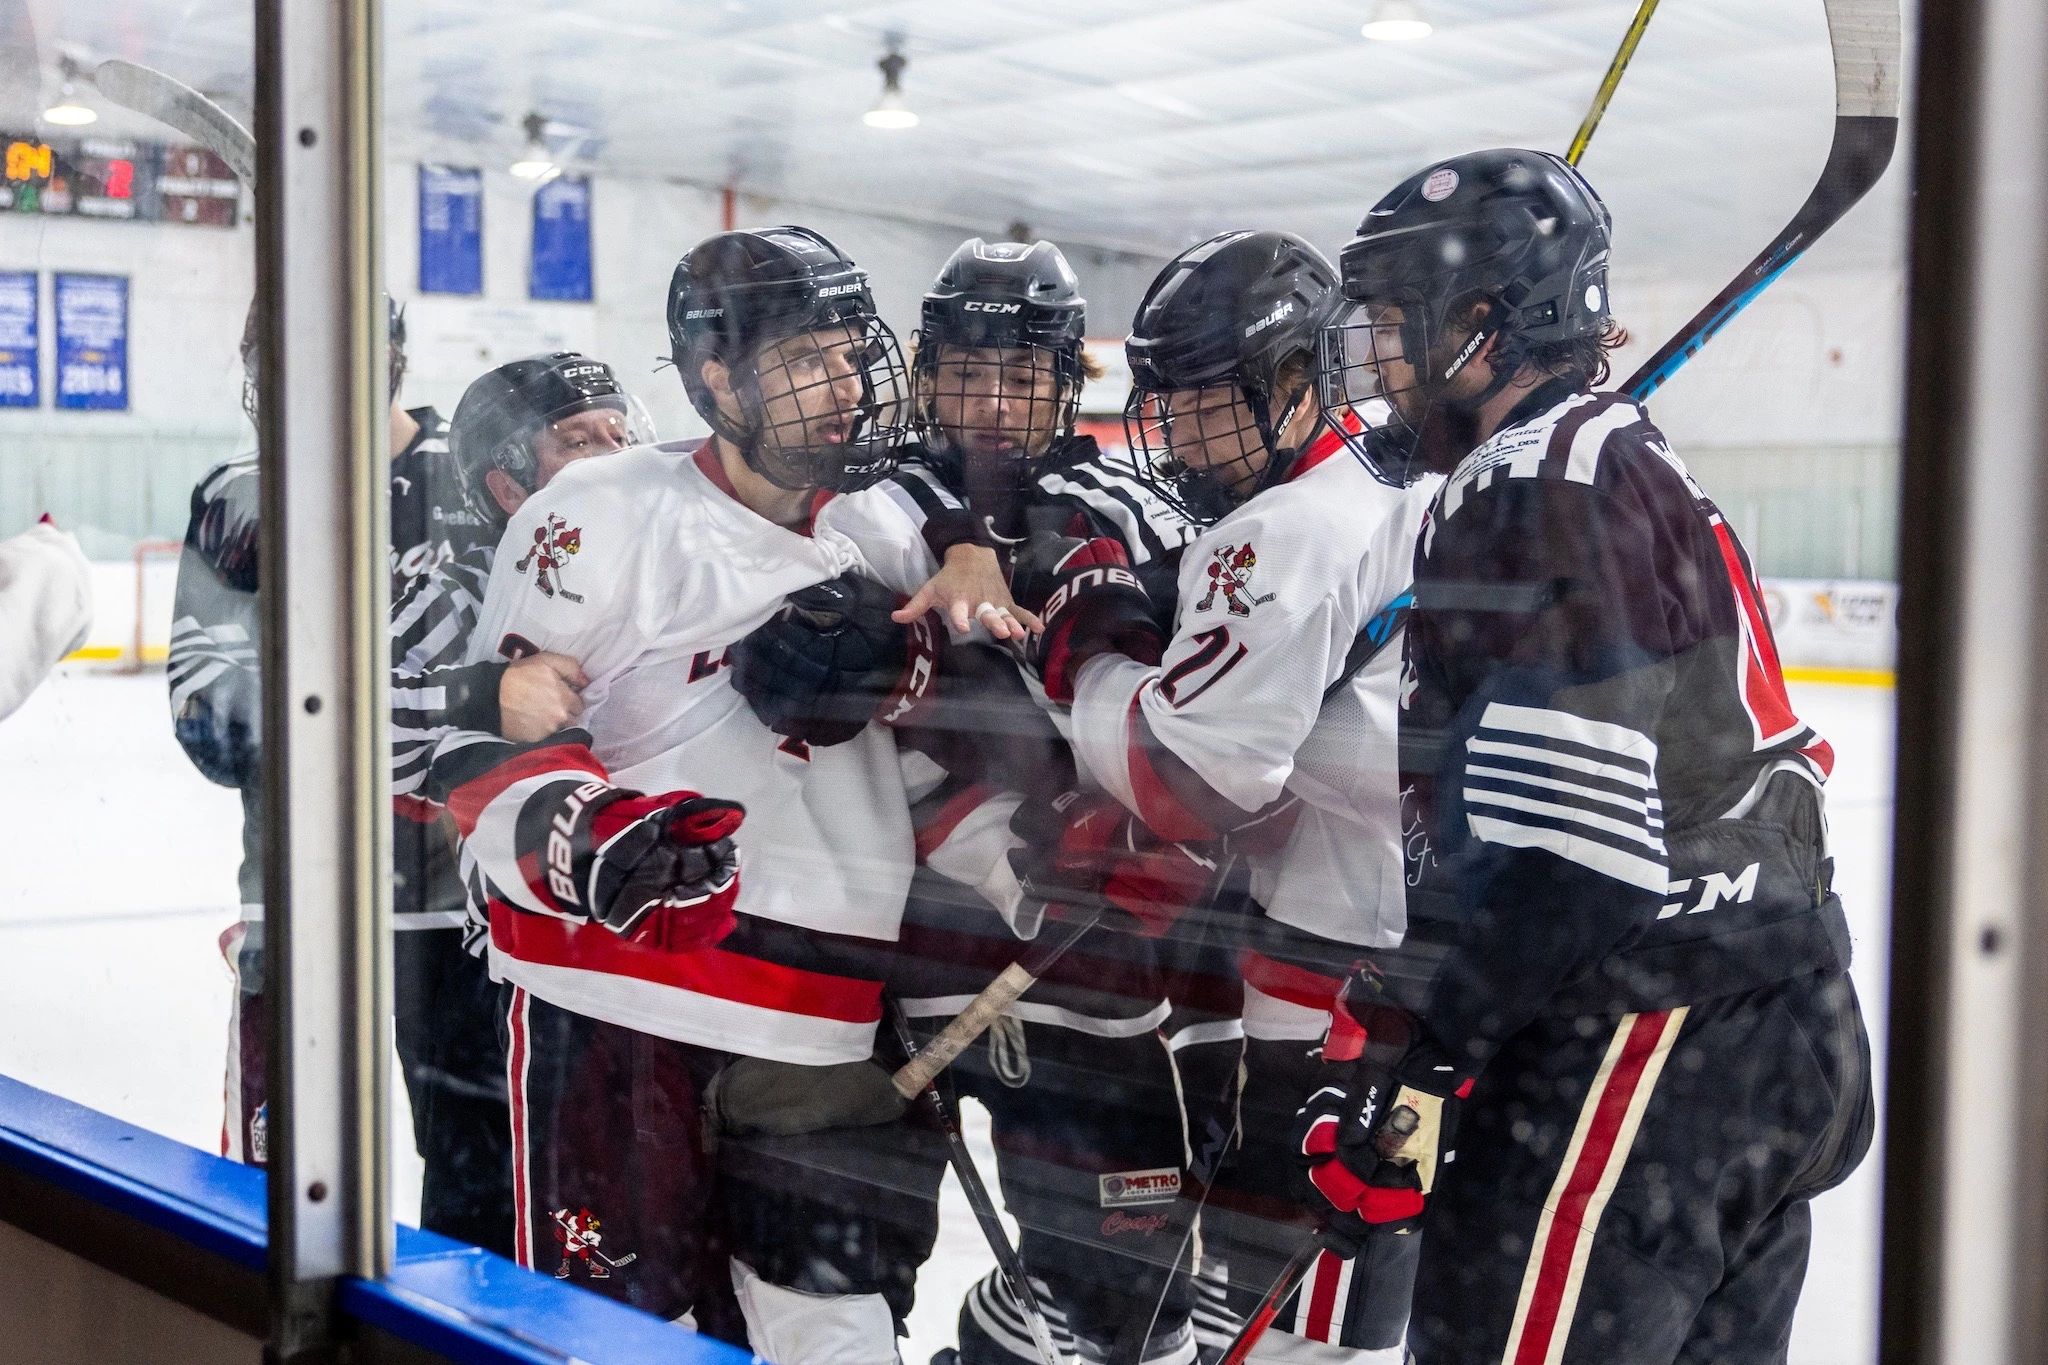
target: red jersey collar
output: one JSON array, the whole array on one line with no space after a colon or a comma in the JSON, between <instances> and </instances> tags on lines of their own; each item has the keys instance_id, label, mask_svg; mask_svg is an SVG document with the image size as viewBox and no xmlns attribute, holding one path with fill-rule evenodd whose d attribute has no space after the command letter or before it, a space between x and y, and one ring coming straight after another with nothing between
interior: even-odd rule
<instances>
[{"instance_id":1,"label":"red jersey collar","mask_svg":"<svg viewBox=\"0 0 2048 1365\"><path fill-rule=\"evenodd\" d=\"M1327 426L1309 444L1297 459L1283 482L1290 482L1297 479L1345 448L1345 433L1334 426Z\"/></svg>"},{"instance_id":2,"label":"red jersey collar","mask_svg":"<svg viewBox=\"0 0 2048 1365\"><path fill-rule=\"evenodd\" d=\"M718 490L744 508L745 504L739 499L736 490L717 453L714 441L707 438L692 456L701 472ZM800 525L783 528L807 537L812 535L816 519L820 511L835 495L831 490L819 489L814 491L805 519Z\"/></svg>"}]
</instances>

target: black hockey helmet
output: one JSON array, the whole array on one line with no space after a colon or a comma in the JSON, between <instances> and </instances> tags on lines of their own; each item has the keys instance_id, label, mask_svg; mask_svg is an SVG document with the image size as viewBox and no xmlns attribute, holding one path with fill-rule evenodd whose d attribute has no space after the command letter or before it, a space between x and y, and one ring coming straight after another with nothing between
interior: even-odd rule
<instances>
[{"instance_id":1,"label":"black hockey helmet","mask_svg":"<svg viewBox=\"0 0 2048 1365\"><path fill-rule=\"evenodd\" d=\"M475 379L464 392L449 423L449 449L459 468L466 503L486 526L502 527L509 518L488 487L487 475L501 469L528 493L537 490L539 457L533 439L549 425L590 409L608 409L620 415L622 445L645 438L644 423L637 421L635 408L608 365L576 352L564 351L524 357L498 366Z\"/></svg>"},{"instance_id":2,"label":"black hockey helmet","mask_svg":"<svg viewBox=\"0 0 2048 1365\"><path fill-rule=\"evenodd\" d=\"M1380 379L1374 337L1383 353L1397 339L1424 404L1397 404L1382 428L1361 421L1369 454L1377 460L1412 458L1424 414L1489 337L1497 336L1493 383L1457 406L1475 408L1508 383L1528 347L1600 336L1609 318L1607 275L1612 216L1586 180L1560 156L1536 150L1493 149L1452 158L1412 175L1374 205L1341 255L1345 309L1324 335L1319 378L1325 410L1336 415L1396 397ZM1455 320L1476 303L1486 307L1474 334L1451 347ZM1402 308L1399 329L1374 329L1372 321L1389 304Z\"/></svg>"},{"instance_id":3,"label":"black hockey helmet","mask_svg":"<svg viewBox=\"0 0 2048 1365\"><path fill-rule=\"evenodd\" d=\"M387 309L388 397L390 401L397 401L407 366L406 344L407 332L404 308L392 296L386 295Z\"/></svg>"},{"instance_id":4,"label":"black hockey helmet","mask_svg":"<svg viewBox=\"0 0 2048 1365\"><path fill-rule=\"evenodd\" d=\"M673 357L694 407L717 434L741 449L750 467L780 488L850 491L876 483L894 468L906 432L907 378L895 336L877 314L866 273L821 234L800 226L720 233L698 244L678 262L670 287L667 313ZM703 363L714 358L729 367L739 414L722 412L702 374ZM828 349L814 341L790 345L809 334L844 328L851 344Z\"/></svg>"},{"instance_id":5,"label":"black hockey helmet","mask_svg":"<svg viewBox=\"0 0 2048 1365\"><path fill-rule=\"evenodd\" d=\"M943 454L959 452L958 434L941 422L933 404L951 384L959 398L991 396L984 385L967 395L957 367L942 368L941 361L963 349L1019 352L998 368L994 395L1008 400L1013 383L1025 401L1023 451L1028 456L1041 456L1072 436L1082 389L1081 351L1086 305L1073 270L1057 246L1048 241L990 243L976 236L958 246L923 297L915 360L919 431L928 446ZM1035 397L1043 390L1052 396L1042 401Z\"/></svg>"},{"instance_id":6,"label":"black hockey helmet","mask_svg":"<svg viewBox=\"0 0 2048 1365\"><path fill-rule=\"evenodd\" d=\"M1337 271L1315 247L1294 233L1233 230L1212 238L1176 256L1156 277L1140 303L1125 346L1134 384L1125 413L1126 435L1143 477L1167 502L1197 524L1211 524L1261 489L1286 479L1300 451L1280 444L1282 435L1304 403L1314 403L1313 361L1319 333L1339 305ZM1199 446L1202 459L1187 458Z\"/></svg>"},{"instance_id":7,"label":"black hockey helmet","mask_svg":"<svg viewBox=\"0 0 2048 1365\"><path fill-rule=\"evenodd\" d=\"M261 299L254 298L247 309L238 351L243 370L242 407L252 423L257 422L260 353L261 349ZM400 391L406 367L406 326L404 308L387 294L388 401L395 401Z\"/></svg>"}]
</instances>

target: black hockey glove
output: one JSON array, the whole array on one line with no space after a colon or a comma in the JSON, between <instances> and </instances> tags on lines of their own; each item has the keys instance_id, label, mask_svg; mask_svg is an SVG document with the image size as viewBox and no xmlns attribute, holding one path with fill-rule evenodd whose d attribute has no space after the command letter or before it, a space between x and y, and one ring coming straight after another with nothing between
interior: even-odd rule
<instances>
[{"instance_id":1,"label":"black hockey glove","mask_svg":"<svg viewBox=\"0 0 2048 1365\"><path fill-rule=\"evenodd\" d=\"M1049 904L1075 906L1100 905L1127 918L1137 934L1162 938L1185 911L1205 902L1218 865L1197 849L1158 839L1111 796L1070 791L1048 802L1024 801L1012 817L1010 829L1025 841L1008 856L1025 894Z\"/></svg>"},{"instance_id":2,"label":"black hockey glove","mask_svg":"<svg viewBox=\"0 0 2048 1365\"><path fill-rule=\"evenodd\" d=\"M612 795L595 797L586 809L588 843L576 838L573 820L568 846L590 850L570 865L588 890L590 917L622 936L662 952L685 952L713 946L729 935L736 922L733 906L739 888L739 857L732 840L746 813L740 804L681 791L648 797L614 789Z\"/></svg>"},{"instance_id":3,"label":"black hockey glove","mask_svg":"<svg viewBox=\"0 0 2048 1365\"><path fill-rule=\"evenodd\" d=\"M762 723L778 734L824 747L852 740L870 721L899 724L935 692L938 635L928 617L906 626L890 619L900 600L889 588L854 573L791 594L784 609L734 646L734 683Z\"/></svg>"},{"instance_id":4,"label":"black hockey glove","mask_svg":"<svg viewBox=\"0 0 2048 1365\"><path fill-rule=\"evenodd\" d=\"M1080 667L1099 653L1115 652L1148 664L1157 664L1166 645L1148 594L1132 569L1122 544L1105 537L1086 539L1047 536L1032 539L1017 552L1012 569L1012 595L1019 606L1041 617L1045 630L1030 641L1026 656L1054 703L1071 704Z\"/></svg>"},{"instance_id":5,"label":"black hockey glove","mask_svg":"<svg viewBox=\"0 0 2048 1365\"><path fill-rule=\"evenodd\" d=\"M1326 1240L1340 1255L1355 1255L1368 1235L1410 1233L1418 1227L1441 1166L1453 1159L1459 1104L1471 1090L1472 1078L1456 1075L1444 1054L1419 1031L1411 1014L1380 1002L1378 972L1366 965L1355 970L1339 994L1322 1051L1322 1074L1317 1088L1297 1112L1292 1139L1304 1200L1321 1218Z\"/></svg>"}]
</instances>

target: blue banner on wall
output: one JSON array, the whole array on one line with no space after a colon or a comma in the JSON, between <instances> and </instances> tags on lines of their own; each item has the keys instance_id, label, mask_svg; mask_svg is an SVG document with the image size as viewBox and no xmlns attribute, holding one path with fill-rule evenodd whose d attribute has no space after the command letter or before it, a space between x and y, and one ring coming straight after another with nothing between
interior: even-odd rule
<instances>
[{"instance_id":1,"label":"blue banner on wall","mask_svg":"<svg viewBox=\"0 0 2048 1365\"><path fill-rule=\"evenodd\" d=\"M588 302L593 298L590 214L592 185L587 177L562 176L539 187L534 193L533 202L529 296L535 300Z\"/></svg>"},{"instance_id":2,"label":"blue banner on wall","mask_svg":"<svg viewBox=\"0 0 2048 1365\"><path fill-rule=\"evenodd\" d=\"M422 293L477 295L482 293L482 172L475 169L422 164L419 168L419 287Z\"/></svg>"},{"instance_id":3,"label":"blue banner on wall","mask_svg":"<svg viewBox=\"0 0 2048 1365\"><path fill-rule=\"evenodd\" d=\"M61 409L92 410L125 410L129 407L128 342L129 279L125 276L60 272L54 275L56 383L56 406Z\"/></svg>"},{"instance_id":4,"label":"blue banner on wall","mask_svg":"<svg viewBox=\"0 0 2048 1365\"><path fill-rule=\"evenodd\" d=\"M39 276L36 272L0 271L0 408L32 408L40 406L40 357L38 324Z\"/></svg>"}]
</instances>

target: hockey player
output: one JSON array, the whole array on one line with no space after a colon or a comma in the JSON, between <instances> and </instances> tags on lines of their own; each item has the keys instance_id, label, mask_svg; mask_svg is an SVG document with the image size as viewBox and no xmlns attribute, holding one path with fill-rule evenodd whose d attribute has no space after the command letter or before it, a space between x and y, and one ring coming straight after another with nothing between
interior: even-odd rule
<instances>
[{"instance_id":1,"label":"hockey player","mask_svg":"<svg viewBox=\"0 0 2048 1365\"><path fill-rule=\"evenodd\" d=\"M243 858L239 878L242 921L222 935L221 947L237 983L231 1025L222 1152L241 1160L263 1163L267 1117L263 1075L260 732L258 553L260 530L256 453L251 451L209 470L194 489L189 523L179 564L167 674L174 731L189 760L211 781L240 790L243 804ZM474 535L476 527L453 476L443 422L430 406L407 410L398 401L406 361L403 311L387 300L389 329L393 596L399 597L409 580ZM257 313L252 306L242 342L245 411L256 420ZM398 831L401 853L407 836L401 821Z\"/></svg>"},{"instance_id":2,"label":"hockey player","mask_svg":"<svg viewBox=\"0 0 2048 1365\"><path fill-rule=\"evenodd\" d=\"M1044 1286L1049 1315L1084 1360L1103 1361L1130 1331L1129 1361L1193 1361L1187 1285L1168 1282L1186 1231L1170 1214L1183 1187L1184 1143L1174 1063L1159 1030L1169 1017L1157 948L1140 937L1101 928L949 1070L953 1089L980 1101L992 1116L1006 1208L1021 1224L1020 1255ZM963 541L993 546L1007 574L1012 552L1033 534L1110 536L1170 598L1175 563L1195 529L1073 426L1090 363L1082 350L1086 305L1070 265L1053 243L988 243L976 237L957 248L924 296L912 379L920 439L870 508L886 518L837 520L873 560L907 549L898 577L916 582L936 573L945 548ZM1010 653L966 641L940 662L940 699L907 740L928 744L953 775L932 803L992 781L1024 792L1042 805L1075 784L1071 756L1052 722L1028 693ZM891 990L923 1034L945 1022L1019 954L1020 942L979 893L924 868L914 884ZM808 696L797 677L819 678L837 643L798 614L774 619L749 644L739 682L778 731L818 739L785 704ZM994 1272L970 1290L958 1321L961 1365L1038 1359L1007 1279ZM1029 736L1023 763L977 763L992 746L1017 747ZM1234 1079L1236 1042L1223 1030L1223 1065ZM895 526L898 513L919 528L913 540ZM955 763L954 740L979 753ZM1057 840L1063 822L1053 818L1043 832Z\"/></svg>"},{"instance_id":3,"label":"hockey player","mask_svg":"<svg viewBox=\"0 0 2048 1365\"><path fill-rule=\"evenodd\" d=\"M890 1195L888 1173L916 1141L883 1072L873 1065L884 955L895 938L918 847L910 811L916 785L887 726L862 724L843 744L813 746L771 732L735 691L728 650L800 593L837 590L871 567L827 514L867 498L898 461L905 372L858 267L822 236L797 226L718 234L690 250L675 271L668 312L675 363L711 438L642 447L572 467L513 513L486 594L471 661L548 649L581 661L586 745L569 736L507 754L504 741L461 735L442 742L432 766L490 890L490 966L505 985L520 1261L541 1264L565 1220L602 1220L608 1275L593 1286L667 1318L690 1313L729 1272L754 1350L780 1365L887 1365L933 1225L928 1211ZM607 889L633 880L610 866L619 831L673 835L689 797L635 794L707 785L749 812L736 838L746 871L736 898L664 906L642 928ZM1011 843L1004 820L965 820L929 835L924 856L978 885ZM717 1125L715 1186L705 1112ZM981 870L959 861L979 839Z\"/></svg>"},{"instance_id":4,"label":"hockey player","mask_svg":"<svg viewBox=\"0 0 2048 1365\"><path fill-rule=\"evenodd\" d=\"M475 545L492 539L491 518L466 495L463 472L450 454L448 426L430 406L408 409L396 403L406 368L406 327L403 309L393 304L390 321L390 391L394 399L390 414L392 460L390 494L392 601L397 601L411 585Z\"/></svg>"},{"instance_id":5,"label":"hockey player","mask_svg":"<svg viewBox=\"0 0 2048 1365\"><path fill-rule=\"evenodd\" d=\"M1340 981L1353 962L1397 946L1404 926L1393 736L1397 655L1358 647L1384 637L1408 582L1410 552L1428 490L1380 480L1348 456L1315 397L1316 333L1338 303L1336 271L1309 243L1286 233L1238 231L1212 238L1169 262L1142 299L1126 345L1135 384L1125 419L1133 450L1158 492L1206 528L1181 559L1178 609L1169 635L1154 632L1149 601L1113 544L1098 540L1035 547L1017 585L1019 603L1041 611L1046 629L1032 649L1049 697L1071 705L1073 742L1084 769L1159 838L1227 843L1245 852L1256 918L1243 962L1247 1076L1237 1180L1211 1196L1204 1222L1228 1245L1233 1290L1255 1300L1306 1234L1292 1207L1286 1142L1294 1111L1315 1080L1309 1050L1323 1034ZM1328 1257L1253 1358L1278 1361L1398 1361L1412 1241L1386 1241L1367 1275Z\"/></svg>"},{"instance_id":6,"label":"hockey player","mask_svg":"<svg viewBox=\"0 0 2048 1365\"><path fill-rule=\"evenodd\" d=\"M91 573L74 534L60 530L47 513L32 527L0 542L0 719L4 719L20 706L65 655L83 645L92 619Z\"/></svg>"},{"instance_id":7,"label":"hockey player","mask_svg":"<svg viewBox=\"0 0 2048 1365\"><path fill-rule=\"evenodd\" d=\"M1329 332L1322 379L1330 403L1390 402L1393 419L1360 446L1379 463L1448 470L1419 546L1401 726L1418 812L1416 927L1449 951L1414 1027L1378 1033L1360 1063L1330 1069L1301 1130L1320 1200L1339 1222L1425 1229L1410 1343L1419 1362L1781 1362L1806 1255L1809 1200L1854 1168L1872 1136L1867 1043L1848 976L1848 938L1824 843L1821 789L1833 752L1791 709L1753 569L1732 530L1636 401L1600 388L1617 335L1606 294L1610 215L1579 173L1549 153L1496 149L1454 158L1409 177L1372 208L1342 259L1348 314Z\"/></svg>"},{"instance_id":8,"label":"hockey player","mask_svg":"<svg viewBox=\"0 0 2048 1365\"><path fill-rule=\"evenodd\" d=\"M497 991L481 961L482 930L466 925L464 892L452 856L453 829L422 792L432 746L452 730L476 730L531 743L569 726L582 709L580 667L562 656L541 653L515 661L464 662L501 531L510 514L572 462L642 442L651 432L608 366L572 351L529 357L497 367L471 383L456 409L447 435L471 522L488 536L413 581L392 609L392 715L396 885L394 997L397 1045L412 1111L416 1146L425 1162L420 1226L512 1256L514 1250L509 1127L503 1054L497 1035Z\"/></svg>"}]
</instances>

